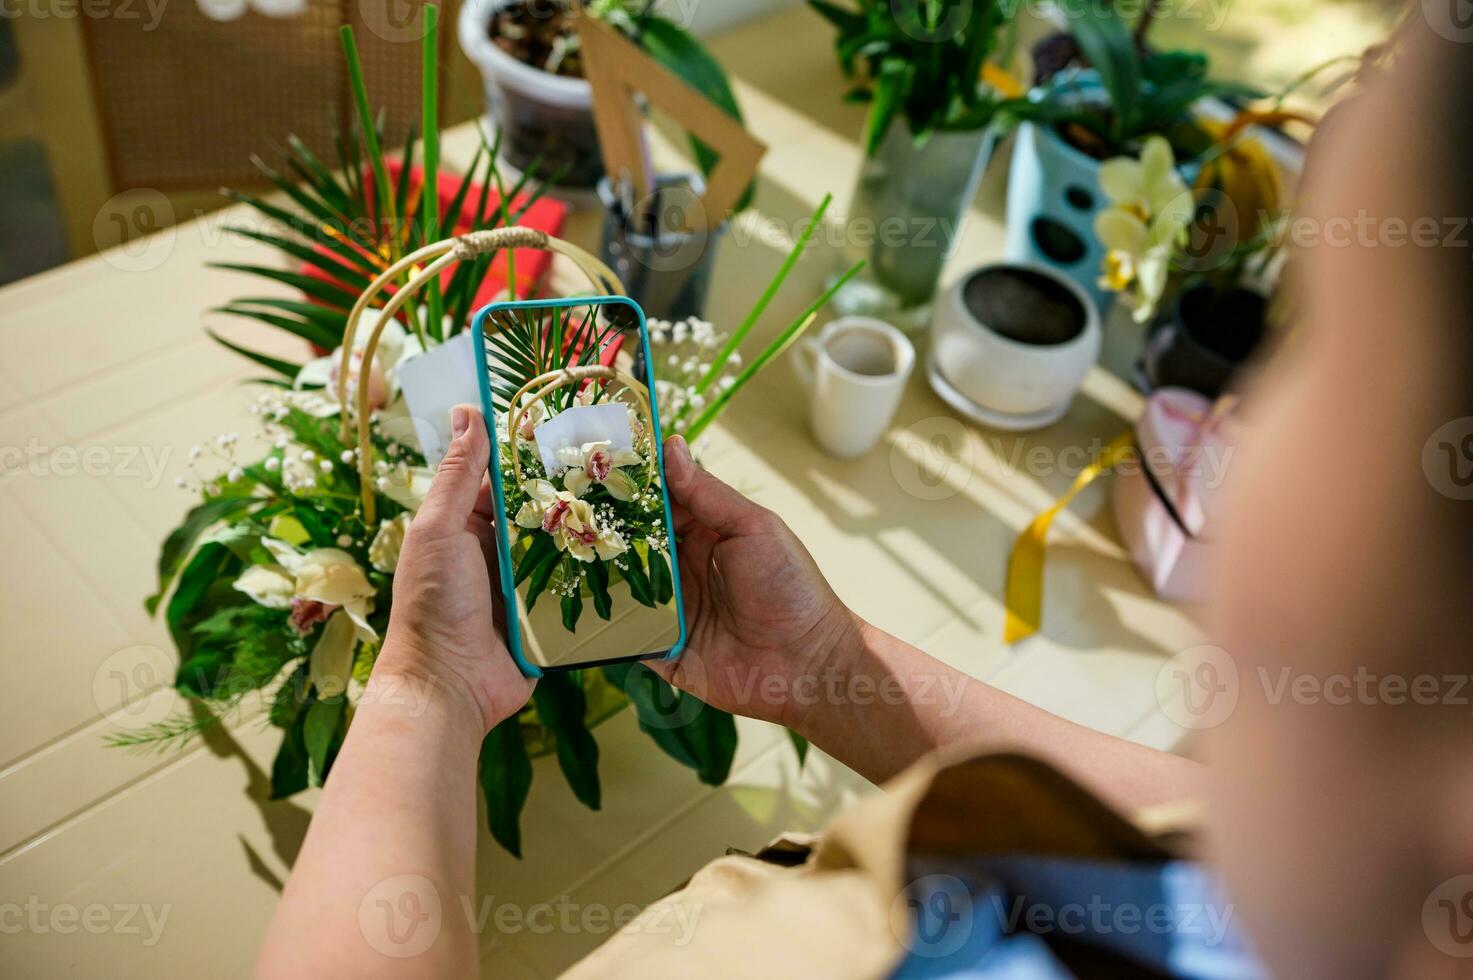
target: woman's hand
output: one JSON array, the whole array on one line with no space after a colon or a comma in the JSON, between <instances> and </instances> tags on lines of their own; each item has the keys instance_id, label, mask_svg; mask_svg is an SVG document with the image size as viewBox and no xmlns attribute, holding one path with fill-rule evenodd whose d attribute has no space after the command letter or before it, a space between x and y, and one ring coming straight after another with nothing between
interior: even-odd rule
<instances>
[{"instance_id":1,"label":"woman's hand","mask_svg":"<svg viewBox=\"0 0 1473 980\"><path fill-rule=\"evenodd\" d=\"M688 645L678 661L650 665L670 683L725 711L794 726L804 698L793 695L818 683L838 652L859 642L859 623L834 593L804 546L777 515L758 505L696 465L683 438L676 436L666 442L666 476L677 534L682 591L688 625Z\"/></svg>"},{"instance_id":2,"label":"woman's hand","mask_svg":"<svg viewBox=\"0 0 1473 980\"><path fill-rule=\"evenodd\" d=\"M384 647L373 671L404 682L427 685L432 696L448 696L474 708L486 731L525 706L535 684L521 674L506 648L500 623L497 556L494 534L495 516L487 473L490 445L483 417L473 407L461 405L452 411L452 440L424 502L411 523L395 573L393 610Z\"/></svg>"}]
</instances>

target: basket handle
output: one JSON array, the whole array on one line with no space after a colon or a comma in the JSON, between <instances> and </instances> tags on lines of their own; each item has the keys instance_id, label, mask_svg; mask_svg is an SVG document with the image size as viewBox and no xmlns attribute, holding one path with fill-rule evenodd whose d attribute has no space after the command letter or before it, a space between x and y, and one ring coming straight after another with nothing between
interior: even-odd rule
<instances>
[{"instance_id":1,"label":"basket handle","mask_svg":"<svg viewBox=\"0 0 1473 980\"><path fill-rule=\"evenodd\" d=\"M508 442L515 482L518 487L523 485L518 448L519 429L531 407L555 390L590 379L618 380L628 390L633 392L637 401L636 407L643 423L643 439L649 446L644 484L647 489L652 485L654 474L654 457L652 441L654 428L648 388L632 376L620 369L607 365L596 364L572 366L548 372L529 380L509 401ZM531 397L526 405L520 404L530 393Z\"/></svg>"},{"instance_id":2,"label":"basket handle","mask_svg":"<svg viewBox=\"0 0 1473 980\"><path fill-rule=\"evenodd\" d=\"M337 386L340 415L340 437L345 444L351 444L348 385L354 341L361 319L371 303L385 287L420 263L429 262L389 299L381 311L363 350L361 365L372 365L382 333L405 303L451 264L509 248L541 249L566 256L588 277L599 295L623 294L624 288L617 275L603 262L580 247L536 229L514 226L475 231L425 246L389 265L358 297L345 323ZM363 521L368 526L375 520L375 498L372 481L372 452L368 403L370 385L359 383L356 437Z\"/></svg>"}]
</instances>

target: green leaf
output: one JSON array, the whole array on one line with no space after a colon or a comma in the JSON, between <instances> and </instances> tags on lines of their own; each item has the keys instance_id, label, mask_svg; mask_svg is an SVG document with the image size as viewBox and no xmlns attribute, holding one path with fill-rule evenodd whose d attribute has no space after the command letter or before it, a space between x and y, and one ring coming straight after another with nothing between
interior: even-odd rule
<instances>
[{"instance_id":1,"label":"green leaf","mask_svg":"<svg viewBox=\"0 0 1473 980\"><path fill-rule=\"evenodd\" d=\"M327 221L340 224L349 236L366 247L372 244L351 221L351 216L320 197L316 197L297 182L273 169L257 156L253 155L251 160L266 179L306 213L326 216Z\"/></svg>"},{"instance_id":2,"label":"green leaf","mask_svg":"<svg viewBox=\"0 0 1473 980\"><path fill-rule=\"evenodd\" d=\"M314 303L276 297L238 297L229 304L234 307L259 307L277 311L297 317L314 325L325 332L325 337L331 341L331 346L338 346L341 342L343 328L347 317L340 311Z\"/></svg>"},{"instance_id":3,"label":"green leaf","mask_svg":"<svg viewBox=\"0 0 1473 980\"><path fill-rule=\"evenodd\" d=\"M345 212L353 211L356 200L352 190L339 182L339 178L317 158L308 145L293 133L287 137L291 152L288 158L289 165L317 190L324 200ZM344 180L349 177L345 171Z\"/></svg>"},{"instance_id":4,"label":"green leaf","mask_svg":"<svg viewBox=\"0 0 1473 980\"><path fill-rule=\"evenodd\" d=\"M309 770L312 784L320 786L325 780L330 762L330 754L336 746L336 737L346 701L341 695L330 699L316 700L306 712L303 736L309 762Z\"/></svg>"},{"instance_id":5,"label":"green leaf","mask_svg":"<svg viewBox=\"0 0 1473 980\"><path fill-rule=\"evenodd\" d=\"M259 498L243 496L212 498L190 510L181 524L170 533L162 546L157 565L159 590L145 601L145 608L152 615L185 559L202 533L215 524L238 514L258 502Z\"/></svg>"},{"instance_id":6,"label":"green leaf","mask_svg":"<svg viewBox=\"0 0 1473 980\"><path fill-rule=\"evenodd\" d=\"M654 593L637 551L632 548L625 555L627 561L620 571L636 601L652 608L657 607Z\"/></svg>"},{"instance_id":7,"label":"green leaf","mask_svg":"<svg viewBox=\"0 0 1473 980\"><path fill-rule=\"evenodd\" d=\"M334 227L346 237L350 237L351 231L337 226L341 223L329 214L312 214L310 220L255 196L230 189L222 189L221 194L230 200L246 204L264 216L285 225L306 239L321 244L349 265L359 268L363 275L374 276L378 273L368 264L365 256L352 245L324 233L324 225ZM239 228L231 228L234 232L253 237L262 233Z\"/></svg>"},{"instance_id":8,"label":"green leaf","mask_svg":"<svg viewBox=\"0 0 1473 980\"><path fill-rule=\"evenodd\" d=\"M287 378L294 379L304 365L298 364L248 349L225 339L213 331L207 329L206 333L223 346Z\"/></svg>"},{"instance_id":9,"label":"green leaf","mask_svg":"<svg viewBox=\"0 0 1473 980\"><path fill-rule=\"evenodd\" d=\"M233 578L241 563L225 545L213 542L201 545L179 576L165 612L166 623L182 657L186 659L194 650L194 638L187 628L195 610L212 586L222 579ZM201 697L215 675L216 664L211 661L192 665L201 680L192 688L184 678L187 663L181 663L180 678L176 685ZM247 601L241 593L235 593L243 601Z\"/></svg>"},{"instance_id":10,"label":"green leaf","mask_svg":"<svg viewBox=\"0 0 1473 980\"><path fill-rule=\"evenodd\" d=\"M491 730L483 741L480 756L480 781L486 804L488 825L493 837L509 852L516 857L521 858L520 815L530 790L533 775L518 716L514 714Z\"/></svg>"},{"instance_id":11,"label":"green leaf","mask_svg":"<svg viewBox=\"0 0 1473 980\"><path fill-rule=\"evenodd\" d=\"M272 280L297 290L332 307L350 310L357 300L357 295L317 278L304 274L250 264L221 262L209 263L209 267L247 273Z\"/></svg>"},{"instance_id":12,"label":"green leaf","mask_svg":"<svg viewBox=\"0 0 1473 980\"><path fill-rule=\"evenodd\" d=\"M303 735L305 712L298 712L287 731L273 763L270 800L281 800L307 788L309 784L309 763Z\"/></svg>"},{"instance_id":13,"label":"green leaf","mask_svg":"<svg viewBox=\"0 0 1473 980\"><path fill-rule=\"evenodd\" d=\"M793 745L798 758L801 770L806 762L806 757L808 753L809 743L807 739L793 730L789 729L788 734L790 740Z\"/></svg>"},{"instance_id":14,"label":"green leaf","mask_svg":"<svg viewBox=\"0 0 1473 980\"><path fill-rule=\"evenodd\" d=\"M532 609L536 601L546 589L553 574L560 562L561 553L554 551L549 558L545 559L535 566L530 574L525 601L528 612Z\"/></svg>"},{"instance_id":15,"label":"green leaf","mask_svg":"<svg viewBox=\"0 0 1473 980\"><path fill-rule=\"evenodd\" d=\"M576 633L577 622L581 616L583 605L580 591L576 588L572 592L563 596L560 603L563 626L569 633Z\"/></svg>"},{"instance_id":16,"label":"green leaf","mask_svg":"<svg viewBox=\"0 0 1473 980\"><path fill-rule=\"evenodd\" d=\"M532 695L539 719L553 734L559 765L576 797L593 811L600 808L601 797L598 770L599 749L585 722L586 700L578 675L570 673L552 673L540 679Z\"/></svg>"},{"instance_id":17,"label":"green leaf","mask_svg":"<svg viewBox=\"0 0 1473 980\"><path fill-rule=\"evenodd\" d=\"M322 250L272 234L240 226L231 226L225 230L231 233L269 245L355 288L364 289L379 272L367 260L347 246L337 250L329 246ZM338 256L351 256L358 261L349 263ZM318 238L327 237L325 233L319 231ZM338 317L341 328L342 317Z\"/></svg>"},{"instance_id":18,"label":"green leaf","mask_svg":"<svg viewBox=\"0 0 1473 980\"><path fill-rule=\"evenodd\" d=\"M672 712L679 712L678 701L683 696L641 663L605 665L601 669L610 683L624 692L634 706L641 728L667 755L689 768L699 770L700 764L681 726L671 724Z\"/></svg>"},{"instance_id":19,"label":"green leaf","mask_svg":"<svg viewBox=\"0 0 1473 980\"><path fill-rule=\"evenodd\" d=\"M195 652L180 671L180 684L186 686L193 696L214 699L233 699L260 688L276 677L287 663L308 653L305 644L289 627L287 610L270 609L251 602L218 609L192 627L191 632L195 640ZM223 542L240 559L243 549Z\"/></svg>"},{"instance_id":20,"label":"green leaf","mask_svg":"<svg viewBox=\"0 0 1473 980\"><path fill-rule=\"evenodd\" d=\"M908 97L915 69L909 62L894 58L885 60L874 83L872 105L866 121L863 143L866 156L873 157L877 152L896 114Z\"/></svg>"},{"instance_id":21,"label":"green leaf","mask_svg":"<svg viewBox=\"0 0 1473 980\"><path fill-rule=\"evenodd\" d=\"M842 36L865 30L866 20L863 15L843 8L826 0L807 0L809 6L837 28Z\"/></svg>"},{"instance_id":22,"label":"green leaf","mask_svg":"<svg viewBox=\"0 0 1473 980\"><path fill-rule=\"evenodd\" d=\"M519 585L530 576L539 564L549 559L556 560L557 548L552 536L544 533L537 533L532 536L532 543L518 564L514 579L514 585Z\"/></svg>"},{"instance_id":23,"label":"green leaf","mask_svg":"<svg viewBox=\"0 0 1473 980\"><path fill-rule=\"evenodd\" d=\"M712 785L723 784L730 773L737 743L737 733L733 716L695 699L700 704L700 708L685 729L694 754L698 760L697 773L702 782Z\"/></svg>"},{"instance_id":24,"label":"green leaf","mask_svg":"<svg viewBox=\"0 0 1473 980\"><path fill-rule=\"evenodd\" d=\"M1096 69L1114 111L1116 135L1133 131L1133 122L1141 89L1141 69L1139 57L1131 31L1117 11L1104 5L1088 3L1069 9L1070 30L1087 60Z\"/></svg>"},{"instance_id":25,"label":"green leaf","mask_svg":"<svg viewBox=\"0 0 1473 980\"><path fill-rule=\"evenodd\" d=\"M263 323L299 337L311 343L330 350L337 346L341 336L341 331L335 334L306 321L293 319L265 311L231 304L226 306L212 308L212 312L241 317Z\"/></svg>"},{"instance_id":26,"label":"green leaf","mask_svg":"<svg viewBox=\"0 0 1473 980\"><path fill-rule=\"evenodd\" d=\"M230 650L222 645L212 645L192 653L182 661L177 671L174 685L177 690L191 698L212 699L226 676L230 665Z\"/></svg>"},{"instance_id":27,"label":"green leaf","mask_svg":"<svg viewBox=\"0 0 1473 980\"><path fill-rule=\"evenodd\" d=\"M862 269L864 262L858 261L840 276L814 301L806 308L761 352L751 360L730 386L721 391L703 410L701 414L682 433L687 440L693 442L720 414L732 398L764 367L793 344L813 322L818 313L831 297Z\"/></svg>"},{"instance_id":28,"label":"green leaf","mask_svg":"<svg viewBox=\"0 0 1473 980\"><path fill-rule=\"evenodd\" d=\"M612 605L613 600L609 590L609 574L607 564L601 561L597 561L590 564L589 573L586 579L590 586L592 593L592 599L595 611L601 618L607 621L611 619Z\"/></svg>"},{"instance_id":29,"label":"green leaf","mask_svg":"<svg viewBox=\"0 0 1473 980\"><path fill-rule=\"evenodd\" d=\"M381 222L385 222L392 228L395 215L382 151L378 136L378 130L368 101L366 85L359 53L351 26L343 25L339 30L340 41L344 50L350 85L364 143L373 173L379 208L377 212Z\"/></svg>"},{"instance_id":30,"label":"green leaf","mask_svg":"<svg viewBox=\"0 0 1473 980\"><path fill-rule=\"evenodd\" d=\"M820 225L833 196L826 193L808 221L774 276L768 283L757 301L737 328L729 337L695 387L695 393L703 395L720 375L725 366L779 291L804 251L813 233ZM677 423L684 417L689 407L689 401L676 418Z\"/></svg>"},{"instance_id":31,"label":"green leaf","mask_svg":"<svg viewBox=\"0 0 1473 980\"><path fill-rule=\"evenodd\" d=\"M674 593L673 586L673 580L666 556L655 549L651 549L648 556L649 564L649 579L653 596L657 604L663 605L672 601Z\"/></svg>"},{"instance_id":32,"label":"green leaf","mask_svg":"<svg viewBox=\"0 0 1473 980\"><path fill-rule=\"evenodd\" d=\"M421 58L421 130L423 134L422 157L423 179L419 211L423 242L428 243L441 239L438 194L439 161L438 52L438 7L428 3L424 9L424 18ZM444 329L443 320L444 302L440 277L434 277L426 291L427 317L431 334L438 339L443 339Z\"/></svg>"},{"instance_id":33,"label":"green leaf","mask_svg":"<svg viewBox=\"0 0 1473 980\"><path fill-rule=\"evenodd\" d=\"M309 663L304 659L290 675L284 679L273 694L268 716L271 725L287 730L291 728L302 706L309 683Z\"/></svg>"}]
</instances>

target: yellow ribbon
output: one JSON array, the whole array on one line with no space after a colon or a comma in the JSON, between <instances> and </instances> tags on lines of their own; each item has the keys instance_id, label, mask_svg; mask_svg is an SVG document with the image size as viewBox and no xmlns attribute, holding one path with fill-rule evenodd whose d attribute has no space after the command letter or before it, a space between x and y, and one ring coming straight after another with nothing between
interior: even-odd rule
<instances>
[{"instance_id":1,"label":"yellow ribbon","mask_svg":"<svg viewBox=\"0 0 1473 980\"><path fill-rule=\"evenodd\" d=\"M1131 429L1114 439L1081 471L1068 491L1047 509L1040 513L1018 538L1009 557L1005 597L1005 644L1012 644L1037 632L1040 628L1042 613L1043 567L1046 538L1054 518L1070 505L1076 496L1100 476L1134 455L1134 433Z\"/></svg>"}]
</instances>

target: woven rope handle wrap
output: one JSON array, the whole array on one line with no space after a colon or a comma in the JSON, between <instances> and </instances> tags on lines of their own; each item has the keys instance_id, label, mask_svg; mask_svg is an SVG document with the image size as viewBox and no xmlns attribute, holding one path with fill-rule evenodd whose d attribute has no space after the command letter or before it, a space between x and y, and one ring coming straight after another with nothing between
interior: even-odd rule
<instances>
[{"instance_id":1,"label":"woven rope handle wrap","mask_svg":"<svg viewBox=\"0 0 1473 980\"><path fill-rule=\"evenodd\" d=\"M505 248L539 248L566 256L586 275L600 295L624 294L624 287L615 273L596 257L577 246L534 229L515 226L478 231L425 246L389 265L359 296L345 323L337 386L341 419L340 436L345 444L354 445L350 433L348 379L351 371L355 337L362 317L372 301L396 279L426 262L385 304L362 351L361 365L373 365L382 332L407 302L455 262L490 254ZM368 402L371 386L365 383L358 385L356 440L363 522L371 525L375 519L375 499L372 476L373 459Z\"/></svg>"},{"instance_id":2,"label":"woven rope handle wrap","mask_svg":"<svg viewBox=\"0 0 1473 980\"><path fill-rule=\"evenodd\" d=\"M595 379L616 380L634 394L643 429L642 440L646 445L645 488L651 486L654 475L653 418L647 387L629 374L615 367L597 364L573 366L542 374L526 383L509 401L508 444L516 486L523 484L518 447L519 429L532 406L557 389ZM530 395L526 405L521 402Z\"/></svg>"}]
</instances>

